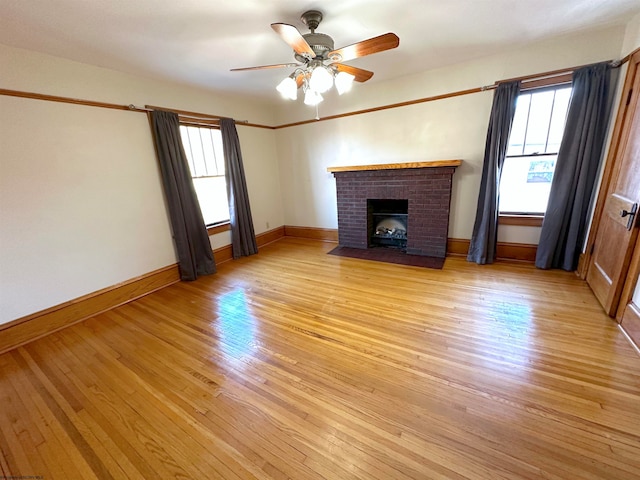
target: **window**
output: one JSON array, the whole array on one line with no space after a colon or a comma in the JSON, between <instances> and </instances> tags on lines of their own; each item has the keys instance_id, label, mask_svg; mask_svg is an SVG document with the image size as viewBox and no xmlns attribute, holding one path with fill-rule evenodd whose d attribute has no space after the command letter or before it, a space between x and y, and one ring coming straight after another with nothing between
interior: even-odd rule
<instances>
[{"instance_id":1,"label":"window","mask_svg":"<svg viewBox=\"0 0 640 480\"><path fill-rule=\"evenodd\" d=\"M191 174L205 224L209 226L229 221L229 213L224 166L224 160L221 133L219 129L181 125L180 129L183 145L188 161Z\"/></svg>"},{"instance_id":2,"label":"window","mask_svg":"<svg viewBox=\"0 0 640 480\"><path fill-rule=\"evenodd\" d=\"M499 213L504 214L529 215L544 215L546 209L558 151L564 130L571 91L571 86L562 85L522 92L518 98L507 153L503 167L500 182Z\"/></svg>"}]
</instances>

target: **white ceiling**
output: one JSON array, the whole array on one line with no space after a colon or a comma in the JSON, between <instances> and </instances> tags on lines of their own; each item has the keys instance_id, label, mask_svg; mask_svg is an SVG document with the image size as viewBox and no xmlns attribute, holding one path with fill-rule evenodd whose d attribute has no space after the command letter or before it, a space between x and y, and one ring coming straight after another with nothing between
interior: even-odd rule
<instances>
[{"instance_id":1,"label":"white ceiling","mask_svg":"<svg viewBox=\"0 0 640 480\"><path fill-rule=\"evenodd\" d=\"M167 79L207 88L251 94L271 98L276 97L275 86L291 69L231 72L231 68L289 62L293 61L292 50L269 28L272 22L292 23L303 33L309 32L299 19L305 10L318 9L324 13L324 19L317 31L332 35L337 48L388 32L395 32L401 40L397 49L354 60L347 63L376 72L370 82L393 78L487 55L533 41L568 33L627 23L640 9L639 0L326 0L322 1L268 0L0 0L0 43L126 72Z\"/></svg>"}]
</instances>

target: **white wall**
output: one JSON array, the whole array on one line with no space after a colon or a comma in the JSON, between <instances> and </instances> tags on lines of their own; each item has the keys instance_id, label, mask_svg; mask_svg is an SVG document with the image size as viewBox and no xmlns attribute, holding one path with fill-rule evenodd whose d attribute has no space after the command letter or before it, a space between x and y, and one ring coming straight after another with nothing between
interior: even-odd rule
<instances>
[{"instance_id":1,"label":"white wall","mask_svg":"<svg viewBox=\"0 0 640 480\"><path fill-rule=\"evenodd\" d=\"M622 49L621 52L623 57L636 49L640 47L640 13L634 16L629 22L626 27L625 32Z\"/></svg>"},{"instance_id":2,"label":"white wall","mask_svg":"<svg viewBox=\"0 0 640 480\"><path fill-rule=\"evenodd\" d=\"M176 262L149 125L146 116L140 113L4 96L0 98L0 324L24 316L149 272ZM0 88L139 106L147 104L228 116L257 123L273 124L274 119L268 104L149 79L0 45ZM241 143L256 233L282 225L283 218L274 131L238 125L238 131ZM210 238L213 247L230 244L229 233Z\"/></svg>"},{"instance_id":3,"label":"white wall","mask_svg":"<svg viewBox=\"0 0 640 480\"><path fill-rule=\"evenodd\" d=\"M276 134L286 224L330 228L337 228L337 219L334 178L325 172L328 165L354 165L450 159L462 159L465 163L455 172L449 235L453 238L471 238L481 173L485 139L493 93L488 91L453 98L278 130ZM357 84L349 94L336 98L330 96L320 106L320 115L325 116L457 91L491 84L497 80L618 58L625 33L624 27L615 27L584 35L562 37L474 61L385 82L361 84ZM500 226L498 240L520 243L537 243L540 229L531 227ZM282 124L315 117L315 111L298 103L282 103L276 120Z\"/></svg>"},{"instance_id":4,"label":"white wall","mask_svg":"<svg viewBox=\"0 0 640 480\"><path fill-rule=\"evenodd\" d=\"M0 324L5 322L123 281L176 262L152 145L144 131L148 128L147 116L128 112L0 96L0 152Z\"/></svg>"}]
</instances>

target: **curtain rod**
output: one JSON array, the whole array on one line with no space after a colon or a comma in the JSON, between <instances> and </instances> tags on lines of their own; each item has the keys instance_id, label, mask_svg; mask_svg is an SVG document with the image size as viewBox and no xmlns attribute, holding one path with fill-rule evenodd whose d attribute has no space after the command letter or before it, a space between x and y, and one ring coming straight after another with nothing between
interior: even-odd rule
<instances>
[{"instance_id":1,"label":"curtain rod","mask_svg":"<svg viewBox=\"0 0 640 480\"><path fill-rule=\"evenodd\" d=\"M516 81L527 82L531 82L544 79L573 73L576 70L602 62L596 62L572 67L528 75L504 79L496 81L491 85L481 87L482 92L483 91L494 89L500 84L503 83ZM619 60L609 60L608 63L611 68L618 68L629 60L630 56L629 55Z\"/></svg>"},{"instance_id":2,"label":"curtain rod","mask_svg":"<svg viewBox=\"0 0 640 480\"><path fill-rule=\"evenodd\" d=\"M224 118L231 118L229 117L221 116L197 112L175 109L164 107L149 105L145 105L144 110L148 112L155 110L164 110L173 112L186 119L201 120L211 120L215 121ZM273 129L276 127L255 123L251 123L247 120L235 120L236 123L246 126L269 129ZM129 107L137 108L133 104Z\"/></svg>"},{"instance_id":3,"label":"curtain rod","mask_svg":"<svg viewBox=\"0 0 640 480\"><path fill-rule=\"evenodd\" d=\"M168 111L178 114L182 117L187 118L198 120L219 120L223 118L231 118L228 117L210 114L189 111L169 108L157 106L147 105L143 107L137 107L132 104L128 107L132 109L137 109L139 108L145 111L150 112L157 110L161 110ZM237 123L249 124L248 120L235 120L236 124Z\"/></svg>"}]
</instances>

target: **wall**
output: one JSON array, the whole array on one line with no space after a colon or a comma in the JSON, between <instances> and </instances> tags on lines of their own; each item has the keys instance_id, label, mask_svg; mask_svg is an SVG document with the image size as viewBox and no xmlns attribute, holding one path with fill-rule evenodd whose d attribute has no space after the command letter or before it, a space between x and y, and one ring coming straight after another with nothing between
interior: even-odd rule
<instances>
[{"instance_id":1,"label":"wall","mask_svg":"<svg viewBox=\"0 0 640 480\"><path fill-rule=\"evenodd\" d=\"M452 238L470 238L472 230L479 187L487 126L493 93L488 91L448 99L277 130L277 142L286 224L330 228L336 228L335 182L325 168L329 166L424 161L442 159L462 159L465 163L455 172L449 233ZM374 77L368 84L357 84L349 94L339 98L330 95L320 106L320 115L325 116L488 85L497 80L618 58L625 33L623 26L580 35L565 36L463 64L455 65L395 80L377 83ZM540 229L532 227L500 226L498 240L519 243L537 243ZM276 120L282 124L313 118L315 112L300 102L282 104Z\"/></svg>"},{"instance_id":2,"label":"wall","mask_svg":"<svg viewBox=\"0 0 640 480\"><path fill-rule=\"evenodd\" d=\"M0 291L0 324L44 309L149 272L176 262L148 121L145 114L4 96L0 96ZM156 105L228 116L253 122L272 124L274 120L268 104L121 73L24 50L0 46L0 88L33 92L121 104ZM282 225L283 218L274 133L270 130L239 126L239 130L256 233ZM210 238L213 247L230 244L227 232Z\"/></svg>"},{"instance_id":3,"label":"wall","mask_svg":"<svg viewBox=\"0 0 640 480\"><path fill-rule=\"evenodd\" d=\"M640 13L633 16L626 26L621 53L623 56L628 54L640 47Z\"/></svg>"}]
</instances>

